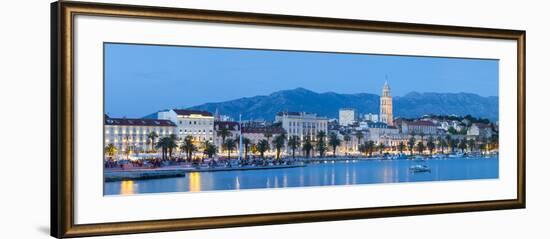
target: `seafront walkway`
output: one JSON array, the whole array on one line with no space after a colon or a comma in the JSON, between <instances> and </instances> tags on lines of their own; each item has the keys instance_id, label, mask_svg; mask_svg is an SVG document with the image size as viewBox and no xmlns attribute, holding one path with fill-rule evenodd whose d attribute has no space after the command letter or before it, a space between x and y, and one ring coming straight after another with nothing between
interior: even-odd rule
<instances>
[{"instance_id":1,"label":"seafront walkway","mask_svg":"<svg viewBox=\"0 0 550 239\"><path fill-rule=\"evenodd\" d=\"M257 170L276 169L289 168L304 167L307 165L299 162L294 164L284 165L272 165L262 166L258 165L254 166L235 166L227 167L229 166L213 167L196 167L168 166L157 168L142 168L120 169L119 168L113 169L105 169L104 174L104 180L108 182L111 181L132 180L153 179L173 177L184 177L186 173L199 172L233 171L246 170Z\"/></svg>"}]
</instances>

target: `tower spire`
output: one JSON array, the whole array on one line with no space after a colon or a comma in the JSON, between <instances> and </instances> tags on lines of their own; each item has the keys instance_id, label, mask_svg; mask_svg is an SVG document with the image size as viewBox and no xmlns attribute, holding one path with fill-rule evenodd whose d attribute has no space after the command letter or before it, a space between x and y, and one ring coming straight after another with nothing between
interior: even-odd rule
<instances>
[{"instance_id":1,"label":"tower spire","mask_svg":"<svg viewBox=\"0 0 550 239\"><path fill-rule=\"evenodd\" d=\"M380 121L387 124L387 125L392 126L393 124L393 113L392 100L390 88L387 79L387 74L386 76L386 80L385 82L382 90L382 94L380 98Z\"/></svg>"}]
</instances>

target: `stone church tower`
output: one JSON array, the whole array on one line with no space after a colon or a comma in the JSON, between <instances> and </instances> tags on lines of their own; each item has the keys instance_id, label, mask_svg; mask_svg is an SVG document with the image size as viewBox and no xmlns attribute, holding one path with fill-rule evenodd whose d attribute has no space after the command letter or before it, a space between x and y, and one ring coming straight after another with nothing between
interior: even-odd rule
<instances>
[{"instance_id":1,"label":"stone church tower","mask_svg":"<svg viewBox=\"0 0 550 239\"><path fill-rule=\"evenodd\" d=\"M389 126L393 126L393 114L392 99L391 95L390 88L387 81L386 81L383 88L381 97L380 98L380 121L387 124Z\"/></svg>"}]
</instances>

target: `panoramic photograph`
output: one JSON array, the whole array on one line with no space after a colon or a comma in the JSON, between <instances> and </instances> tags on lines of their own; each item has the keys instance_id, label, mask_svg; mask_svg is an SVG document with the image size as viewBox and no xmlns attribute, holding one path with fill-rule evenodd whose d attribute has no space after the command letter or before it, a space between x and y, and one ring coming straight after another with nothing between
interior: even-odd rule
<instances>
[{"instance_id":1,"label":"panoramic photograph","mask_svg":"<svg viewBox=\"0 0 550 239\"><path fill-rule=\"evenodd\" d=\"M499 179L499 61L495 59L481 59L279 50L156 45L117 43L104 43L104 148L103 165L104 195L127 195L178 192L184 193L229 190L268 190L303 187L329 187L354 185Z\"/></svg>"}]
</instances>

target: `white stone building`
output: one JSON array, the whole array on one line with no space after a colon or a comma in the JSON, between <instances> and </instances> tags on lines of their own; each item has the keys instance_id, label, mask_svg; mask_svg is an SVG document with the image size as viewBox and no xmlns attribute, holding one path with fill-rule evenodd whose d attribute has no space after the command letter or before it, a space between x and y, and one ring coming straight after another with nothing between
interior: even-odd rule
<instances>
[{"instance_id":1,"label":"white stone building","mask_svg":"<svg viewBox=\"0 0 550 239\"><path fill-rule=\"evenodd\" d=\"M470 136L485 138L489 138L492 136L493 132L491 125L487 124L477 123L475 123L471 125L471 126L467 131L467 135Z\"/></svg>"},{"instance_id":2,"label":"white stone building","mask_svg":"<svg viewBox=\"0 0 550 239\"><path fill-rule=\"evenodd\" d=\"M377 114L368 113L363 116L364 120L368 121L377 122L379 121L379 115Z\"/></svg>"},{"instance_id":3,"label":"white stone building","mask_svg":"<svg viewBox=\"0 0 550 239\"><path fill-rule=\"evenodd\" d=\"M171 120L143 119L117 118L111 118L105 115L104 124L104 140L105 146L112 144L116 147L118 152L125 152L129 149L136 152L152 151L152 146L160 139L176 133L176 126ZM151 142L148 136L151 132L155 132L158 136L155 140L155 142Z\"/></svg>"},{"instance_id":4,"label":"white stone building","mask_svg":"<svg viewBox=\"0 0 550 239\"><path fill-rule=\"evenodd\" d=\"M420 120L418 121L401 121L401 125L400 125L402 133L407 134L414 134L418 135L420 134L429 135L433 135L437 134L438 125L430 121L424 120Z\"/></svg>"},{"instance_id":5,"label":"white stone building","mask_svg":"<svg viewBox=\"0 0 550 239\"><path fill-rule=\"evenodd\" d=\"M177 125L177 135L179 140L183 139L187 136L192 136L195 141L198 142L213 141L214 133L214 118L211 112L195 110L189 110L173 109L171 110L158 113L158 119L164 119L169 120Z\"/></svg>"},{"instance_id":6,"label":"white stone building","mask_svg":"<svg viewBox=\"0 0 550 239\"><path fill-rule=\"evenodd\" d=\"M339 125L343 126L347 126L353 124L357 121L357 114L355 109L349 108L343 108L339 110Z\"/></svg>"},{"instance_id":7,"label":"white stone building","mask_svg":"<svg viewBox=\"0 0 550 239\"><path fill-rule=\"evenodd\" d=\"M328 119L325 117L320 117L313 113L299 112L280 112L276 114L275 122L280 122L283 128L287 133L287 137L289 138L292 136L298 136L302 140L309 136L311 139L315 139L318 132L323 131L328 135Z\"/></svg>"}]
</instances>

